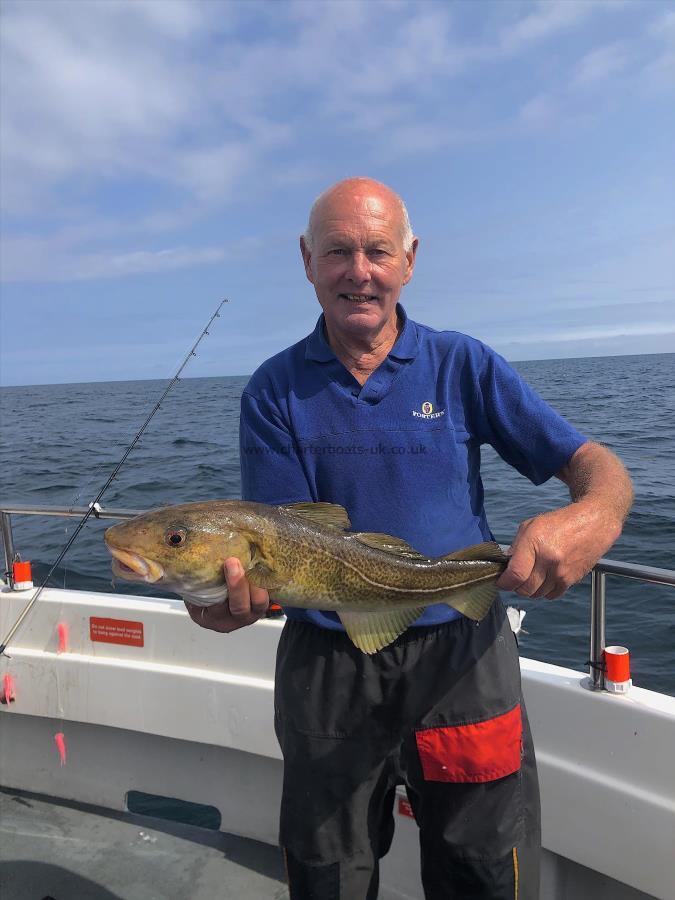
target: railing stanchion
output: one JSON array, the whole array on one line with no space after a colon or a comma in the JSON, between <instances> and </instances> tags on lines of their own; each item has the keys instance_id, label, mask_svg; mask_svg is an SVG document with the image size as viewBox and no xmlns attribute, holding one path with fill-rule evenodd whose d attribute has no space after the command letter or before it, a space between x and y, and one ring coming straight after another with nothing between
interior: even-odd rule
<instances>
[{"instance_id":1,"label":"railing stanchion","mask_svg":"<svg viewBox=\"0 0 675 900\"><path fill-rule=\"evenodd\" d=\"M605 647L605 592L606 574L596 567L591 574L591 617L590 640L590 681L592 690L600 690L604 689L603 651Z\"/></svg>"},{"instance_id":2,"label":"railing stanchion","mask_svg":"<svg viewBox=\"0 0 675 900\"><path fill-rule=\"evenodd\" d=\"M13 588L13 564L15 557L11 520L11 514L0 510L0 526L3 544L5 561L4 579L9 586Z\"/></svg>"}]
</instances>

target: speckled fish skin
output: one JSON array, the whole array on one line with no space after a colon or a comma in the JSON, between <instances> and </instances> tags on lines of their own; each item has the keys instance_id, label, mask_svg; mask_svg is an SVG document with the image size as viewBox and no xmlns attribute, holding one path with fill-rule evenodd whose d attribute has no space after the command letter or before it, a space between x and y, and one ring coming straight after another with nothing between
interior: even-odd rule
<instances>
[{"instance_id":1,"label":"speckled fish skin","mask_svg":"<svg viewBox=\"0 0 675 900\"><path fill-rule=\"evenodd\" d=\"M390 536L348 532L349 520L343 508L333 504L296 504L276 507L246 501L214 500L162 508L107 529L104 539L114 557L113 570L119 577L162 585L194 603L206 605L223 601L227 597L222 562L230 556L238 557L251 583L269 590L275 599L290 606L338 612L353 641L367 652L375 652L394 631L401 633L429 604L446 603L477 621L485 615L496 593L494 583L506 566L506 557L495 543L487 543L434 560L417 553L404 542ZM380 634L373 640L353 634L363 631Z\"/></svg>"}]
</instances>

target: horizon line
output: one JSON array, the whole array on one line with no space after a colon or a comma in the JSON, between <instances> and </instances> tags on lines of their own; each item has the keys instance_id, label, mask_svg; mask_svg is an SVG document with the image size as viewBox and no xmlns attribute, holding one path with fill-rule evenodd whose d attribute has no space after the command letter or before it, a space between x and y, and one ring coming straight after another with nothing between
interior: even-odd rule
<instances>
[{"instance_id":1,"label":"horizon line","mask_svg":"<svg viewBox=\"0 0 675 900\"><path fill-rule=\"evenodd\" d=\"M171 380L173 376L152 378L135 378L113 379L67 382L20 383L10 384L0 384L0 389L20 387L72 386L90 384L117 384L139 382L166 382ZM506 360L511 364L538 362L568 361L586 359L605 359L650 356L675 356L675 351L653 351L642 353L604 354L589 356L583 356L532 358L513 360ZM179 381L205 379L230 378L250 378L253 373L232 375L190 375L181 377Z\"/></svg>"}]
</instances>

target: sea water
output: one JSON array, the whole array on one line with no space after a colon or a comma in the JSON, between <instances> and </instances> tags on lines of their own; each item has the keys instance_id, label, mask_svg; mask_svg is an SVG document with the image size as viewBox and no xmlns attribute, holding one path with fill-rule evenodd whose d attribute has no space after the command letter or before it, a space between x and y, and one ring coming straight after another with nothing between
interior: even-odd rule
<instances>
[{"instance_id":1,"label":"sea water","mask_svg":"<svg viewBox=\"0 0 675 900\"><path fill-rule=\"evenodd\" d=\"M675 569L675 354L516 362L515 367L540 394L590 439L602 442L620 456L635 482L636 500L621 537L607 555L616 560ZM158 380L0 388L1 433L0 454L0 504L86 506L94 498L166 385ZM103 499L103 506L139 510L168 504L240 496L238 445L239 398L248 377L188 378L178 383ZM634 683L675 695L675 589L609 577L607 584L607 644L625 644L631 651ZM589 578L556 601L528 601L508 593L505 600L526 610L521 655L586 671L589 652ZM522 520L569 502L566 486L554 478L538 488L502 462L489 446L482 449L487 516L498 541L509 544ZM124 582L112 586L109 557L101 535L110 522L90 520L50 583L54 586L131 593L162 593ZM35 581L40 582L77 524L76 519L13 516L15 548L33 563Z\"/></svg>"}]
</instances>

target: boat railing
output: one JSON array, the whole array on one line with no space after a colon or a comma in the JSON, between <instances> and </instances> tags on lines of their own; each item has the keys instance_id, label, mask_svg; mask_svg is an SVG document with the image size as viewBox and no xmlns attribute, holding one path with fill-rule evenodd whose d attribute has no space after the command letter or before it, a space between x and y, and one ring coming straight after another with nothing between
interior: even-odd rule
<instances>
[{"instance_id":1,"label":"boat railing","mask_svg":"<svg viewBox=\"0 0 675 900\"><path fill-rule=\"evenodd\" d=\"M604 661L606 609L606 588L607 576L614 576L652 584L675 586L675 570L622 562L602 557L591 571L589 674L588 686L593 690L602 690L604 686ZM30 505L1 505L0 510L0 527L3 543L5 564L4 581L13 586L13 564L19 557L14 548L11 516L16 515L30 515L81 518L88 512L89 507L69 507ZM97 505L91 513L95 518L121 520L130 519L148 510L141 510L102 508Z\"/></svg>"}]
</instances>

